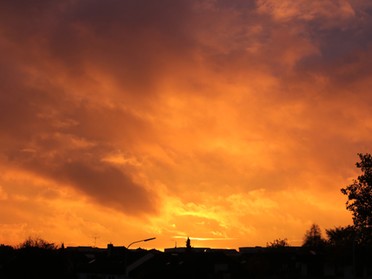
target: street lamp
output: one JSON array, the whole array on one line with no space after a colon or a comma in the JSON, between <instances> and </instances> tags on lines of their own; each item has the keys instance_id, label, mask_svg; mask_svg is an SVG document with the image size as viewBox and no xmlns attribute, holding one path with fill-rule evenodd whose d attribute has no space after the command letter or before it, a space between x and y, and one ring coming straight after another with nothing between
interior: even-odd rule
<instances>
[{"instance_id":1,"label":"street lamp","mask_svg":"<svg viewBox=\"0 0 372 279\"><path fill-rule=\"evenodd\" d=\"M127 249L129 249L129 247L133 244L143 242L147 242L153 240L157 239L155 238L157 237L154 237L145 239L141 240L138 240L131 243L127 246Z\"/></svg>"},{"instance_id":2,"label":"street lamp","mask_svg":"<svg viewBox=\"0 0 372 279\"><path fill-rule=\"evenodd\" d=\"M157 239L155 238L157 237L153 237L145 239L144 239L131 242L126 248L125 257L125 270L126 278L128 278L129 272L127 262L127 256L129 249L130 246L137 243L143 242L147 242L153 240Z\"/></svg>"}]
</instances>

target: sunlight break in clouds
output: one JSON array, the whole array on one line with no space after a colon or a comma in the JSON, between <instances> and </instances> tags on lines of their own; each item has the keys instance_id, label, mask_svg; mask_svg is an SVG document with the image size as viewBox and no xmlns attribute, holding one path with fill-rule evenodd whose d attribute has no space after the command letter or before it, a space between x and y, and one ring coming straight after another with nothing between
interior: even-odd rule
<instances>
[{"instance_id":1,"label":"sunlight break in clouds","mask_svg":"<svg viewBox=\"0 0 372 279\"><path fill-rule=\"evenodd\" d=\"M136 1L34 1L14 0L0 3L0 117L0 243L17 244L32 234L57 243L64 242L69 245L93 245L93 238L101 247L110 242L116 245L124 245L138 239L156 236L158 241L149 243L160 249L171 246L181 237L194 239L195 245L236 248L249 245L263 245L277 238L287 238L292 245L300 245L304 233L312 223L317 223L324 229L352 223L340 190L358 175L354 166L358 152L372 152L371 48L372 4L367 0L311 1L231 0L211 1L186 0Z\"/></svg>"}]
</instances>

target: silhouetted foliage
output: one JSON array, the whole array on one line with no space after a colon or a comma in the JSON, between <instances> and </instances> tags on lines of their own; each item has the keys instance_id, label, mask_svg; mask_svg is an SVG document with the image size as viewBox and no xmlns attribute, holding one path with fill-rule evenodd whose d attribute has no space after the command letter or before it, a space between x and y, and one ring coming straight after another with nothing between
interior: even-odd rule
<instances>
[{"instance_id":1,"label":"silhouetted foliage","mask_svg":"<svg viewBox=\"0 0 372 279\"><path fill-rule=\"evenodd\" d=\"M289 246L288 242L286 238L284 239L279 239L281 238L277 239L276 239L272 242L267 243L266 247L267 246L269 248L280 248Z\"/></svg>"},{"instance_id":2,"label":"silhouetted foliage","mask_svg":"<svg viewBox=\"0 0 372 279\"><path fill-rule=\"evenodd\" d=\"M33 238L32 237L28 237L26 240L19 245L19 248L36 248L52 250L57 249L57 246L53 243L49 243L46 241L42 239L37 237Z\"/></svg>"},{"instance_id":3,"label":"silhouetted foliage","mask_svg":"<svg viewBox=\"0 0 372 279\"><path fill-rule=\"evenodd\" d=\"M356 237L356 232L354 227L352 226L347 226L345 227L336 227L333 229L327 229L326 232L328 240L328 244L332 246L337 246L341 247L348 246L352 246L354 241Z\"/></svg>"},{"instance_id":4,"label":"silhouetted foliage","mask_svg":"<svg viewBox=\"0 0 372 279\"><path fill-rule=\"evenodd\" d=\"M350 185L346 187L341 189L341 192L348 197L346 204L346 208L352 212L353 216L353 221L355 226L360 229L365 228L369 225L372 220L372 155L367 153L365 154L358 153L360 161L356 163L356 167L360 169L364 173L358 176L357 180L356 180Z\"/></svg>"},{"instance_id":5,"label":"silhouetted foliage","mask_svg":"<svg viewBox=\"0 0 372 279\"><path fill-rule=\"evenodd\" d=\"M304 238L303 247L306 247L311 249L316 250L320 249L324 247L326 243L325 239L323 239L320 228L317 224L312 224L309 230L307 231L306 232Z\"/></svg>"},{"instance_id":6,"label":"silhouetted foliage","mask_svg":"<svg viewBox=\"0 0 372 279\"><path fill-rule=\"evenodd\" d=\"M7 260L3 260L3 266L0 265L0 278L72 278L72 271L70 267L70 264L62 250L57 249L56 245L48 242L40 238L35 238L29 237L16 248L11 251L9 249L8 253ZM11 256L9 256L9 252L11 252Z\"/></svg>"}]
</instances>

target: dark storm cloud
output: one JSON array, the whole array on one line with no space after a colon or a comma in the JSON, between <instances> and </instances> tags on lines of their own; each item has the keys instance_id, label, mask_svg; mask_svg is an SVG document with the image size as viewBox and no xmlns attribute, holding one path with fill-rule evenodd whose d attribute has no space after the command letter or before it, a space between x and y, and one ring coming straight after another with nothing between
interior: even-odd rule
<instances>
[{"instance_id":1,"label":"dark storm cloud","mask_svg":"<svg viewBox=\"0 0 372 279\"><path fill-rule=\"evenodd\" d=\"M75 80L89 79L89 69L94 68L116 78L123 88L123 95L129 94L135 96L140 93L154 93L155 79L168 62L163 55L177 55L187 52L187 39L183 36L185 20L185 15L190 11L186 1L162 1L158 2L138 1L114 1L38 1L34 2L24 1L2 2L1 7L1 45L3 54L1 60L2 81L1 85L0 122L2 126L2 156L8 158L3 163L19 167L70 185L87 194L100 203L117 208L131 214L138 212L154 212L156 203L154 193L146 191L143 186L135 182L132 174L135 170L115 167L102 161L102 157L117 149L111 143L112 139L130 148L141 133L144 137L150 128L149 124L121 107L111 108L104 106L90 105L88 101L74 97L74 92L67 92L52 80L60 76ZM70 148L68 140L72 138L87 142L88 146L81 148ZM146 102L140 98L139 103Z\"/></svg>"},{"instance_id":2,"label":"dark storm cloud","mask_svg":"<svg viewBox=\"0 0 372 279\"><path fill-rule=\"evenodd\" d=\"M174 63L171 59L181 60L189 55L190 46L193 42L186 33L190 31L190 4L186 1L171 1L165 0L153 2L145 1L121 1L111 0L106 2L98 1L39 2L35 5L21 5L22 1L17 1L13 4L7 2L3 10L4 32L11 41L16 44L28 44L29 48L35 47L42 51L44 58L52 60L72 75L85 76L87 68L96 68L117 79L125 90L147 93L155 91L156 83L155 79Z\"/></svg>"},{"instance_id":3,"label":"dark storm cloud","mask_svg":"<svg viewBox=\"0 0 372 279\"><path fill-rule=\"evenodd\" d=\"M97 168L93 167L91 162L84 162L78 161L65 164L59 174L59 178L73 184L82 186L79 189L91 195L103 205L119 209L130 214L138 214L138 212L154 212L156 206L155 202L156 198L152 196L152 192L148 192L135 182L133 180L129 175L112 166L106 166L102 164Z\"/></svg>"},{"instance_id":4,"label":"dark storm cloud","mask_svg":"<svg viewBox=\"0 0 372 279\"><path fill-rule=\"evenodd\" d=\"M45 158L45 155L38 156L37 149L35 154L22 154L23 157L28 156L21 164L21 158L17 158L18 164L38 174L56 181L60 183L74 187L77 190L92 198L92 200L104 206L114 208L128 214L135 215L146 213L156 213L157 199L153 191L147 191L139 184L134 181L130 173L130 169L127 170L107 164L99 160L90 154L79 154L79 156L74 158L69 154L61 155L63 154L56 155L51 158Z\"/></svg>"},{"instance_id":5,"label":"dark storm cloud","mask_svg":"<svg viewBox=\"0 0 372 279\"><path fill-rule=\"evenodd\" d=\"M68 1L63 3L59 1L13 1L1 3L1 45L3 54L1 57L0 114L2 153L3 163L18 167L72 186L90 196L101 204L119 209L127 213L154 212L156 204L155 193L146 191L143 186L133 180L133 176L128 169L115 167L102 161L102 157L118 148L111 145L111 140L118 141L130 148L138 134L145 135L150 126L136 116L120 107L110 108L103 106L91 105L86 101L74 98L74 92L67 92L52 80L60 75L71 79L82 80L87 79L87 68L95 67L109 75L116 76L121 83L135 94L139 93L137 86L149 88L155 73L162 63L153 52L177 50L184 44L179 39L182 33L180 25L184 14L187 10L186 2L179 1L176 5L168 1L154 2L134 1ZM87 142L87 146L80 148L71 146L71 139Z\"/></svg>"},{"instance_id":6,"label":"dark storm cloud","mask_svg":"<svg viewBox=\"0 0 372 279\"><path fill-rule=\"evenodd\" d=\"M369 53L371 49L372 36L370 32L372 25L372 14L371 9L367 9L364 5L362 1L350 1L353 13L347 17L342 18L337 21L333 18L332 24L326 24L323 17L316 18L304 24L304 31L312 42L319 48L319 53L313 56L304 58L299 65L299 70L304 69L316 72L322 72L322 68L324 67L323 73L330 75L335 74L337 78L338 73L337 69L343 68L347 68L352 64L358 64L366 59L361 58ZM345 77L339 77L335 82L342 81L348 75L353 73L345 73ZM363 66L365 74L369 74L369 67ZM355 71L355 76L360 76L361 71ZM334 67L334 71L330 70L330 67Z\"/></svg>"},{"instance_id":7,"label":"dark storm cloud","mask_svg":"<svg viewBox=\"0 0 372 279\"><path fill-rule=\"evenodd\" d=\"M48 91L22 86L22 77L13 82L14 75L3 81L0 86L1 92L0 98L1 148L1 152L7 159L1 163L31 171L39 175L53 179L59 183L70 185L83 192L102 204L116 208L131 214L154 211L156 198L152 192L148 192L139 184L134 182L129 169L115 167L102 162L102 157L116 149L110 143L111 138L123 142L130 146L135 142L133 135L149 129L148 125L133 115L119 108L111 108L103 107L93 108L83 102L74 103L69 97L57 88L49 87ZM120 118L120 127L114 124Z\"/></svg>"},{"instance_id":8,"label":"dark storm cloud","mask_svg":"<svg viewBox=\"0 0 372 279\"><path fill-rule=\"evenodd\" d=\"M1 152L6 158L2 163L11 167L15 167L30 171L38 175L52 179L61 184L71 186L88 195L94 200L105 206L109 206L130 214L134 214L155 211L156 199L154 192L145 190L139 183L134 182L133 173L137 171L126 167L116 167L102 161L102 158L116 149L110 144L110 139L121 140L130 146L134 143L133 134L138 129L146 129L146 125L131 115L119 110L101 109L87 111L84 106L78 107L61 98L63 94L58 94L59 100L50 97L39 92L30 92L24 88L23 93L29 92L29 96L13 94L0 96L13 96L14 100L2 98L0 108L2 112L0 119L3 129L1 130L2 140ZM120 127L109 125L118 118L122 121ZM69 109L59 109L60 102Z\"/></svg>"},{"instance_id":9,"label":"dark storm cloud","mask_svg":"<svg viewBox=\"0 0 372 279\"><path fill-rule=\"evenodd\" d=\"M72 186L100 202L132 214L154 210L156 197L135 179L140 170L126 166L114 166L102 161L103 157L120 149L130 151L138 144L156 141L156 132L150 119L160 96L165 95L161 87L165 79L175 84L200 85L187 93L216 98L223 96L217 87L219 83L240 84L242 88L250 87L256 96L267 94L266 100L254 105L264 133L270 130L285 131L282 138L293 132L290 126L286 132L281 123L270 118L270 113L297 100L314 104L313 95L322 101L339 93L334 88L347 83L354 90L353 83L370 77L371 7L363 1L350 1L352 10L344 13L341 5L326 4L318 6L305 1L208 1L166 0L156 1L134 0L37 1L13 0L0 3L0 124L2 163L21 168ZM322 113L316 114L308 107L296 117L313 120L314 134L299 131L300 135L323 139L318 134L323 134L320 116L333 117L329 108L316 108ZM249 94L242 93L238 109L246 123L252 121L249 111L255 111ZM320 93L312 90L313 76L324 75L331 81ZM275 90L265 90L268 76L277 83ZM325 9L327 5L339 9L334 14ZM286 2L292 9L288 16ZM212 165L205 159L205 167ZM215 169L210 167L212 177ZM197 160L204 161L200 155ZM76 146L76 141L83 142Z\"/></svg>"}]
</instances>

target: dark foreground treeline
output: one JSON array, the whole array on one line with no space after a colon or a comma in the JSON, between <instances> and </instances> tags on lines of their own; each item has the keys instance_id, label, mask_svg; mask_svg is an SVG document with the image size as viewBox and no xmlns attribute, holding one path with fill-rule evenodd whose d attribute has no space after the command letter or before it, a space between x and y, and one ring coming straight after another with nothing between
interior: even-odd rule
<instances>
[{"instance_id":1,"label":"dark foreground treeline","mask_svg":"<svg viewBox=\"0 0 372 279\"><path fill-rule=\"evenodd\" d=\"M78 247L57 247L53 245L41 247L30 246L13 248L5 245L0 246L0 278L4 279L13 278L35 278L118 279L126 278L126 270L130 278L219 278L223 279L244 278L372 278L372 248L354 242L350 245L338 246L329 244L318 247L295 247L275 245L270 245L266 247L248 247L240 248L239 251L224 249L196 248L175 248L167 249L163 252L156 250L128 250L124 247L115 247L109 243L108 248Z\"/></svg>"}]
</instances>

